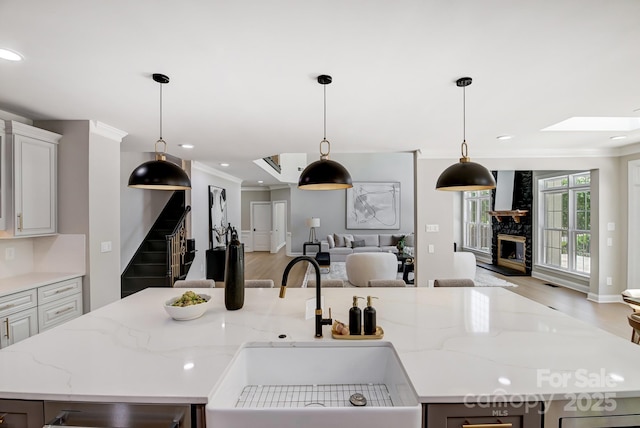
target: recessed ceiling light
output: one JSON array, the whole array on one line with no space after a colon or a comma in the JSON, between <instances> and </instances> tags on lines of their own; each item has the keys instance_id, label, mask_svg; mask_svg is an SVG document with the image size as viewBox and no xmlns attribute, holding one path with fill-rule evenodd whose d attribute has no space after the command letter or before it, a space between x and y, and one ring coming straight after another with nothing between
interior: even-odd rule
<instances>
[{"instance_id":1,"label":"recessed ceiling light","mask_svg":"<svg viewBox=\"0 0 640 428\"><path fill-rule=\"evenodd\" d=\"M179 146L186 149L190 149L194 148L194 145L192 144L179 144Z\"/></svg>"},{"instance_id":2,"label":"recessed ceiling light","mask_svg":"<svg viewBox=\"0 0 640 428\"><path fill-rule=\"evenodd\" d=\"M542 129L542 131L632 131L640 128L640 117L573 117Z\"/></svg>"},{"instance_id":3,"label":"recessed ceiling light","mask_svg":"<svg viewBox=\"0 0 640 428\"><path fill-rule=\"evenodd\" d=\"M4 48L0 48L0 58L3 59L11 61L20 61L24 58L18 53Z\"/></svg>"},{"instance_id":4,"label":"recessed ceiling light","mask_svg":"<svg viewBox=\"0 0 640 428\"><path fill-rule=\"evenodd\" d=\"M509 135L504 135L496 137L498 140L509 140L513 138L513 136Z\"/></svg>"},{"instance_id":5,"label":"recessed ceiling light","mask_svg":"<svg viewBox=\"0 0 640 428\"><path fill-rule=\"evenodd\" d=\"M265 182L263 180L259 180L258 183L261 184Z\"/></svg>"},{"instance_id":6,"label":"recessed ceiling light","mask_svg":"<svg viewBox=\"0 0 640 428\"><path fill-rule=\"evenodd\" d=\"M618 136L613 136L609 138L612 140L620 140L628 138L625 136L620 135Z\"/></svg>"},{"instance_id":7,"label":"recessed ceiling light","mask_svg":"<svg viewBox=\"0 0 640 428\"><path fill-rule=\"evenodd\" d=\"M503 385L511 385L511 382L509 378L505 377L499 377L498 380L499 383Z\"/></svg>"},{"instance_id":8,"label":"recessed ceiling light","mask_svg":"<svg viewBox=\"0 0 640 428\"><path fill-rule=\"evenodd\" d=\"M228 163L220 163L220 166L225 167L227 167L231 165Z\"/></svg>"}]
</instances>

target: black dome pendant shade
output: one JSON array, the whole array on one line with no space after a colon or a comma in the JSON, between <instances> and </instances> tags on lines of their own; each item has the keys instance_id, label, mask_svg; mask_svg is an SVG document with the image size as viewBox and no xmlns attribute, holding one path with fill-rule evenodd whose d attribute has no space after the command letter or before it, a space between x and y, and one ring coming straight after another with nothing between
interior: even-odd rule
<instances>
[{"instance_id":1,"label":"black dome pendant shade","mask_svg":"<svg viewBox=\"0 0 640 428\"><path fill-rule=\"evenodd\" d=\"M156 190L183 190L191 188L191 182L186 172L179 166L171 162L166 160L166 143L162 137L162 84L169 83L169 77L162 74L153 74L153 80L160 83L160 138L155 144L155 149L156 159L145 162L134 169L129 178L128 187ZM158 152L158 144L164 144L164 148L162 152Z\"/></svg>"},{"instance_id":2,"label":"black dome pendant shade","mask_svg":"<svg viewBox=\"0 0 640 428\"><path fill-rule=\"evenodd\" d=\"M326 86L332 82L331 76L325 75L321 75L317 77L318 83L324 85L324 137L320 144L320 160L315 161L310 164L304 169L299 178L298 187L303 190L336 190L345 189L353 187L352 179L348 171L339 163L329 159L330 148L330 144L326 137ZM327 151L323 153L322 146L323 142L327 144Z\"/></svg>"},{"instance_id":3,"label":"black dome pendant shade","mask_svg":"<svg viewBox=\"0 0 640 428\"><path fill-rule=\"evenodd\" d=\"M470 160L468 156L468 147L466 141L466 124L465 122L466 108L464 88L472 83L471 77L463 77L456 81L457 86L463 88L463 141L461 149L462 153L459 163L450 166L442 172L437 181L436 186L436 190L451 191L463 191L486 190L493 189L497 186L493 175L483 166Z\"/></svg>"}]
</instances>

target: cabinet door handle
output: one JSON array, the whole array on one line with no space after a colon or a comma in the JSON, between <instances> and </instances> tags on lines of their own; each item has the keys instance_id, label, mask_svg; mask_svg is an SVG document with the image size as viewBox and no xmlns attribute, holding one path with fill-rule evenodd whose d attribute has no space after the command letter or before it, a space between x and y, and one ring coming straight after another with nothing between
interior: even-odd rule
<instances>
[{"instance_id":1,"label":"cabinet door handle","mask_svg":"<svg viewBox=\"0 0 640 428\"><path fill-rule=\"evenodd\" d=\"M18 221L18 230L21 231L23 230L23 216L21 213L17 215Z\"/></svg>"},{"instance_id":2,"label":"cabinet door handle","mask_svg":"<svg viewBox=\"0 0 640 428\"><path fill-rule=\"evenodd\" d=\"M63 313L67 312L74 309L73 306L70 306L64 309L60 310L59 310L55 312L55 315L59 315Z\"/></svg>"},{"instance_id":3,"label":"cabinet door handle","mask_svg":"<svg viewBox=\"0 0 640 428\"><path fill-rule=\"evenodd\" d=\"M508 423L496 422L496 423L474 424L470 424L466 423L462 425L462 428L510 428L512 427L512 423Z\"/></svg>"},{"instance_id":4,"label":"cabinet door handle","mask_svg":"<svg viewBox=\"0 0 640 428\"><path fill-rule=\"evenodd\" d=\"M61 293L72 289L75 287L73 286L67 286L69 287L64 287L66 288L56 290L54 293L55 294Z\"/></svg>"},{"instance_id":5,"label":"cabinet door handle","mask_svg":"<svg viewBox=\"0 0 640 428\"><path fill-rule=\"evenodd\" d=\"M6 319L5 317L6 332L5 336L9 341L10 339L10 334L9 321L8 316Z\"/></svg>"},{"instance_id":6,"label":"cabinet door handle","mask_svg":"<svg viewBox=\"0 0 640 428\"><path fill-rule=\"evenodd\" d=\"M1 307L0 306L0 311L14 307L15 305L14 303L10 303L10 304L5 305Z\"/></svg>"}]
</instances>

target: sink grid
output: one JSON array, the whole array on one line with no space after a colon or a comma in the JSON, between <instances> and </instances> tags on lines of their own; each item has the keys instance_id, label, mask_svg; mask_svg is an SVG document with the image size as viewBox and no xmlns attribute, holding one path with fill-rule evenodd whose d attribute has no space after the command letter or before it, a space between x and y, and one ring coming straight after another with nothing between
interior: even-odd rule
<instances>
[{"instance_id":1,"label":"sink grid","mask_svg":"<svg viewBox=\"0 0 640 428\"><path fill-rule=\"evenodd\" d=\"M364 395L367 401L366 407L394 407L387 388L385 384L370 384L338 384L316 385L249 385L245 386L235 406L237 408L283 408L306 407L354 407L349 401L350 396L355 393L360 393Z\"/></svg>"}]
</instances>

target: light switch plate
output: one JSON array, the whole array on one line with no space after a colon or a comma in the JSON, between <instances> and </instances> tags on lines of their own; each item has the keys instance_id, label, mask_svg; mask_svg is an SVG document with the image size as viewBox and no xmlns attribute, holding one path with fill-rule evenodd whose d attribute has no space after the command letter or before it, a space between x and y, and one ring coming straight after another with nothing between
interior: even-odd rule
<instances>
[{"instance_id":1,"label":"light switch plate","mask_svg":"<svg viewBox=\"0 0 640 428\"><path fill-rule=\"evenodd\" d=\"M101 252L103 253L112 251L112 242L110 241L103 241L105 242L101 242Z\"/></svg>"},{"instance_id":2,"label":"light switch plate","mask_svg":"<svg viewBox=\"0 0 640 428\"><path fill-rule=\"evenodd\" d=\"M12 247L7 247L5 251L5 260L7 261L14 260L15 258L15 249Z\"/></svg>"}]
</instances>

